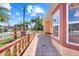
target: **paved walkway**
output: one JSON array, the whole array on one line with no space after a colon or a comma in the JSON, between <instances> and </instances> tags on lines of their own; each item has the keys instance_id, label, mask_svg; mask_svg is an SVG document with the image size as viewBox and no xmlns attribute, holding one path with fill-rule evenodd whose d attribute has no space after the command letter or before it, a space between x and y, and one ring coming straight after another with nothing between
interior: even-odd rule
<instances>
[{"instance_id":1,"label":"paved walkway","mask_svg":"<svg viewBox=\"0 0 79 59\"><path fill-rule=\"evenodd\" d=\"M23 55L24 56L60 56L59 52L57 50L52 44L51 42L52 42L50 37L46 36L42 33L39 34L38 33L36 37L35 37L30 45L26 50Z\"/></svg>"}]
</instances>

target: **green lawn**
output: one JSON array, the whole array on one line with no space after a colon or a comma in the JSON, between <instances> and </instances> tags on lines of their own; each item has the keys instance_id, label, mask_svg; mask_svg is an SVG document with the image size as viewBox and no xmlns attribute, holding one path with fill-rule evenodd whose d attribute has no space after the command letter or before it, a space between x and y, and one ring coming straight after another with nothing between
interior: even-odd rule
<instances>
[{"instance_id":1,"label":"green lawn","mask_svg":"<svg viewBox=\"0 0 79 59\"><path fill-rule=\"evenodd\" d=\"M5 37L5 39L1 40L0 41L0 46L2 46L13 41L14 41L13 37ZM18 34L17 39L20 38L21 38Z\"/></svg>"},{"instance_id":2,"label":"green lawn","mask_svg":"<svg viewBox=\"0 0 79 59\"><path fill-rule=\"evenodd\" d=\"M2 46L8 43L13 41L14 40L10 37L11 38L6 38L0 41L0 46Z\"/></svg>"}]
</instances>

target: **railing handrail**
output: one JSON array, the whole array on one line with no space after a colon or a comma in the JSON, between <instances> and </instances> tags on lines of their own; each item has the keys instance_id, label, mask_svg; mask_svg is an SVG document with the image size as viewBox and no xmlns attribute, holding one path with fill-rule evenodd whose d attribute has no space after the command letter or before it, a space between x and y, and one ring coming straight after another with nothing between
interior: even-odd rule
<instances>
[{"instance_id":1,"label":"railing handrail","mask_svg":"<svg viewBox=\"0 0 79 59\"><path fill-rule=\"evenodd\" d=\"M0 55L2 56L6 55L4 56L15 56L22 55L22 54L25 50L30 44L34 38L37 33L38 32L34 32L26 34L26 36L24 36L15 40L15 41L8 43L3 46L0 47Z\"/></svg>"},{"instance_id":2,"label":"railing handrail","mask_svg":"<svg viewBox=\"0 0 79 59\"><path fill-rule=\"evenodd\" d=\"M27 36L27 35L21 38L19 38L14 41L10 43L5 44L5 45L0 47L0 52L1 52L7 49L8 48L9 48L15 44L16 44Z\"/></svg>"}]
</instances>

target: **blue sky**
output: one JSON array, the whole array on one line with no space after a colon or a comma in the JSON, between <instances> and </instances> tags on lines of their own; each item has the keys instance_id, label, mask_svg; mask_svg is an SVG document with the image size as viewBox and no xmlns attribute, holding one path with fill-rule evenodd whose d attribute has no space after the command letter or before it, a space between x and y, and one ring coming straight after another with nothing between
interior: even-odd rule
<instances>
[{"instance_id":1,"label":"blue sky","mask_svg":"<svg viewBox=\"0 0 79 59\"><path fill-rule=\"evenodd\" d=\"M79 21L79 7L77 8L69 9L69 14L68 12L69 17L69 21Z\"/></svg>"},{"instance_id":2,"label":"blue sky","mask_svg":"<svg viewBox=\"0 0 79 59\"><path fill-rule=\"evenodd\" d=\"M12 27L15 23L16 24L23 22L23 7L25 6L26 7L25 11L26 9L25 16L26 14L25 19L27 21L31 20L31 19L36 17L39 16L43 16L47 13L49 6L49 4L47 3L2 3L1 7L2 6L8 9L9 9L9 13L8 13L10 16L8 23L10 23ZM0 23L0 24L4 25L8 25L7 24L5 21L4 23Z\"/></svg>"},{"instance_id":3,"label":"blue sky","mask_svg":"<svg viewBox=\"0 0 79 59\"><path fill-rule=\"evenodd\" d=\"M35 17L40 16L44 16L48 10L49 4L45 3L25 3L27 4L21 3L13 3L9 4L10 6L10 10L9 15L10 13L10 18L9 23L12 25L17 24L23 21L23 10L24 4L26 7L26 14L25 12L26 17L26 21L28 21Z\"/></svg>"}]
</instances>

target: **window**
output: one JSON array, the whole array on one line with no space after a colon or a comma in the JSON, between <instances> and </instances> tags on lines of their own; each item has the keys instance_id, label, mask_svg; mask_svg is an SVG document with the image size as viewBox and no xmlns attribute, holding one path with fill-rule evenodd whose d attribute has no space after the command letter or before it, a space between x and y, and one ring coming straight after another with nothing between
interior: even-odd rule
<instances>
[{"instance_id":1,"label":"window","mask_svg":"<svg viewBox=\"0 0 79 59\"><path fill-rule=\"evenodd\" d=\"M78 45L79 47L79 4L77 3L71 3L73 4L69 4L67 5L67 9L68 13L67 11L68 16L67 14L68 18L68 37L67 40L68 38L67 43L69 43L74 45Z\"/></svg>"},{"instance_id":2,"label":"window","mask_svg":"<svg viewBox=\"0 0 79 59\"><path fill-rule=\"evenodd\" d=\"M59 27L60 15L60 11L58 9L52 17L53 29L53 36L58 39L59 37Z\"/></svg>"}]
</instances>

